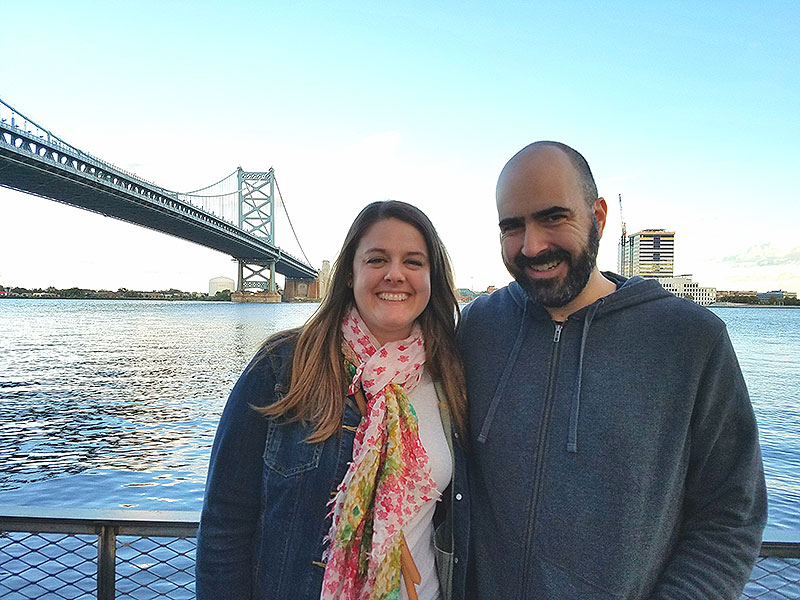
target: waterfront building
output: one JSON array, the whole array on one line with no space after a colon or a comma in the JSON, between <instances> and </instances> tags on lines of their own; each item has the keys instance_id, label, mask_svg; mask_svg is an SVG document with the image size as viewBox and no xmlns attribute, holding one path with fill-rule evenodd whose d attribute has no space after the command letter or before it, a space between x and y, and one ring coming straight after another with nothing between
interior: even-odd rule
<instances>
[{"instance_id":1,"label":"waterfront building","mask_svg":"<svg viewBox=\"0 0 800 600\"><path fill-rule=\"evenodd\" d=\"M768 301L774 299L778 301L788 299L797 299L797 295L796 292L789 292L782 290L775 290L771 291L755 294L760 300L764 301Z\"/></svg>"},{"instance_id":2,"label":"waterfront building","mask_svg":"<svg viewBox=\"0 0 800 600\"><path fill-rule=\"evenodd\" d=\"M717 294L715 288L711 287L701 287L698 283L691 280L691 274L672 277L658 277L657 279L664 289L678 297L689 299L703 306L707 306L715 302Z\"/></svg>"},{"instance_id":3,"label":"waterfront building","mask_svg":"<svg viewBox=\"0 0 800 600\"><path fill-rule=\"evenodd\" d=\"M674 240L675 232L669 232L663 229L646 229L621 238L618 245L618 274L627 277L638 275L645 277L672 277L674 268Z\"/></svg>"},{"instance_id":4,"label":"waterfront building","mask_svg":"<svg viewBox=\"0 0 800 600\"><path fill-rule=\"evenodd\" d=\"M214 277L209 282L209 296L215 296L217 292L227 290L231 292L235 290L234 283L232 279L225 277Z\"/></svg>"},{"instance_id":5,"label":"waterfront building","mask_svg":"<svg viewBox=\"0 0 800 600\"><path fill-rule=\"evenodd\" d=\"M717 299L725 297L757 297L757 292L753 290L752 291L730 290L726 291L718 290L716 294Z\"/></svg>"},{"instance_id":6,"label":"waterfront building","mask_svg":"<svg viewBox=\"0 0 800 600\"><path fill-rule=\"evenodd\" d=\"M457 288L456 293L457 301L463 304L468 303L475 299L479 295L467 288Z\"/></svg>"}]
</instances>

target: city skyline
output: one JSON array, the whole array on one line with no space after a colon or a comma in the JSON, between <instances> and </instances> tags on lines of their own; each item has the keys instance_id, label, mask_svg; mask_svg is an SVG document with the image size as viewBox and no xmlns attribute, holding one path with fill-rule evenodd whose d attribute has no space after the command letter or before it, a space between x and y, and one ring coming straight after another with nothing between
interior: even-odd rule
<instances>
[{"instance_id":1,"label":"city skyline","mask_svg":"<svg viewBox=\"0 0 800 600\"><path fill-rule=\"evenodd\" d=\"M220 179L236 168L265 170L273 166L295 228L313 267L334 259L349 224L359 209L370 201L392 198L415 203L431 217L454 260L457 286L478 290L511 280L501 262L493 198L496 179L507 158L535 139L558 139L586 155L609 210L598 262L602 269L615 271L621 221L617 199L622 194L627 231L661 228L675 232L675 273L691 273L696 282L721 289L800 290L800 250L795 229L800 217L793 179L800 163L793 141L800 129L795 103L800 91L800 54L791 24L798 22L800 8L790 2L722 7L709 3L647 7L618 2L601 7L579 2L563 7L502 3L488 10L472 3L454 8L411 5L405 7L301 5L271 11L253 3L236 3L224 8L201 2L190 11L178 5L115 6L101 16L87 3L40 3L7 6L8 23L36 23L37 44L29 44L31 29L9 28L0 42L6 60L1 98L71 144L169 189L188 192ZM231 258L171 237L29 195L0 188L0 284L8 286L205 290L212 276L236 277ZM287 226L276 230L277 245L299 255ZM63 59L57 49L69 47L71 59ZM91 70L76 56L91 57Z\"/></svg>"}]
</instances>

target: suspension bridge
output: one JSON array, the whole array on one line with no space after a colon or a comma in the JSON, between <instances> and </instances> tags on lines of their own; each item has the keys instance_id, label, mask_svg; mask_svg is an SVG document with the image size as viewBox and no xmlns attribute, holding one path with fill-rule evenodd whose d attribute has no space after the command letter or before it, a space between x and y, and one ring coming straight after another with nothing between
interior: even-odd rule
<instances>
[{"instance_id":1,"label":"suspension bridge","mask_svg":"<svg viewBox=\"0 0 800 600\"><path fill-rule=\"evenodd\" d=\"M0 99L0 186L43 197L182 238L230 255L238 262L237 296L242 299L247 291L264 291L271 300L279 300L275 278L276 272L286 277L287 287L309 289L310 285L296 285L301 282L309 284L316 280L317 272L308 262L285 252L275 244L275 193L281 194L273 168L263 172L245 171L240 167L218 182L190 192L171 191L68 144Z\"/></svg>"}]
</instances>

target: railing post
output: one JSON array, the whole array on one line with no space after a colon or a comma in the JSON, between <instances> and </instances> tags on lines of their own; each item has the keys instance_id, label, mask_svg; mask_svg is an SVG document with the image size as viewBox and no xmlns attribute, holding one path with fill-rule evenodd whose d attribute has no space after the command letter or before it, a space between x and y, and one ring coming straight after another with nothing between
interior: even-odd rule
<instances>
[{"instance_id":1,"label":"railing post","mask_svg":"<svg viewBox=\"0 0 800 600\"><path fill-rule=\"evenodd\" d=\"M97 561L98 565L97 580L97 596L98 600L114 600L115 596L115 573L116 551L116 528L110 525L100 525L98 533L98 556Z\"/></svg>"}]
</instances>

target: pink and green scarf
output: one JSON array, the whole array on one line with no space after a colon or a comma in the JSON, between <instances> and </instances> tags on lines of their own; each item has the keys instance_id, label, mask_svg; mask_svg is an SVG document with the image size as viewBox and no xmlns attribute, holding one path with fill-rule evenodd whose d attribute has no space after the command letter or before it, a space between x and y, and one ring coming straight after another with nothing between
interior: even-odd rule
<instances>
[{"instance_id":1,"label":"pink and green scarf","mask_svg":"<svg viewBox=\"0 0 800 600\"><path fill-rule=\"evenodd\" d=\"M378 346L354 306L341 324L344 341L355 355L353 375L348 393L353 394L361 386L366 394L368 411L357 429L353 450L353 459L333 501L332 521L321 600L394 600L398 598L400 586L402 529L419 511L425 503L437 499L439 495L431 475L427 455L419 439L417 417L407 395L420 381L425 360L424 343L420 326L415 323L409 338Z\"/></svg>"}]
</instances>

